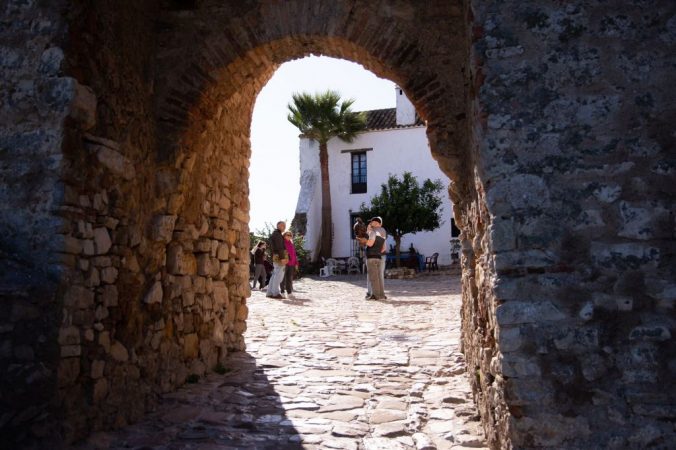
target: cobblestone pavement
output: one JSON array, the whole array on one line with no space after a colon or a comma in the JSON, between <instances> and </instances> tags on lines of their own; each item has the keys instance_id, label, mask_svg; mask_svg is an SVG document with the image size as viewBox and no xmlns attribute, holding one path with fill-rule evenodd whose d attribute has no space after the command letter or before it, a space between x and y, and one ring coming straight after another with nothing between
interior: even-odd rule
<instances>
[{"instance_id":1,"label":"cobblestone pavement","mask_svg":"<svg viewBox=\"0 0 676 450\"><path fill-rule=\"evenodd\" d=\"M247 334L247 352L230 354L227 375L215 374L163 397L159 408L139 423L115 432L94 434L82 448L205 449L351 449L357 450L486 448L476 410L472 401L463 357L459 350L460 323L460 291L458 278L447 274L406 280L386 280L387 301L364 301L365 277L352 275L325 279L305 278L296 282L294 299L270 300L262 292L254 291L249 301L250 311Z\"/></svg>"}]
</instances>

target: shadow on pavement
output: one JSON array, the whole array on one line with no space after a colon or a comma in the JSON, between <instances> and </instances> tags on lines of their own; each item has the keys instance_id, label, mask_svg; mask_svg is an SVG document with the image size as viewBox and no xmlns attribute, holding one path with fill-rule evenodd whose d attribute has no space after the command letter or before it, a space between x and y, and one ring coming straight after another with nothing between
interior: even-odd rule
<instances>
[{"instance_id":1,"label":"shadow on pavement","mask_svg":"<svg viewBox=\"0 0 676 450\"><path fill-rule=\"evenodd\" d=\"M283 303L295 306L311 306L308 304L312 302L312 300L308 298L298 298L300 297L288 298L281 300Z\"/></svg>"},{"instance_id":2,"label":"shadow on pavement","mask_svg":"<svg viewBox=\"0 0 676 450\"><path fill-rule=\"evenodd\" d=\"M393 299L404 297L432 297L446 295L457 295L461 294L460 278L456 275L428 275L424 274L412 279L385 279L385 294ZM364 294L366 291L366 275L362 274L360 275L340 275L324 278L313 276L306 277L320 282L323 281L330 282L347 283L364 289Z\"/></svg>"},{"instance_id":3,"label":"shadow on pavement","mask_svg":"<svg viewBox=\"0 0 676 450\"><path fill-rule=\"evenodd\" d=\"M206 379L195 384L186 385L174 392L162 396L156 411L148 415L140 422L116 432L96 433L76 448L86 449L171 448L215 448L226 450L302 450L301 437L285 413L280 396L274 389L262 367L257 365L254 357L245 351L228 355L226 366L235 369L225 375L211 374Z\"/></svg>"}]
</instances>

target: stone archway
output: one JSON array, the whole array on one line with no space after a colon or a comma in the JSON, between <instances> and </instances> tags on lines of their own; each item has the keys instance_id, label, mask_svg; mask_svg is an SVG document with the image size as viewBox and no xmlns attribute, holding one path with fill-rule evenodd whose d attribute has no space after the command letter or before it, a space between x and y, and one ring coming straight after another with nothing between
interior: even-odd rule
<instances>
[{"instance_id":1,"label":"stone archway","mask_svg":"<svg viewBox=\"0 0 676 450\"><path fill-rule=\"evenodd\" d=\"M648 182L674 172L666 150L674 139L659 126L674 116L667 82L658 77L642 79L629 76L643 60L666 60L673 45L673 7L665 4L654 11L664 33L629 37L640 49L628 56L614 49L604 57L625 72L594 79L587 74L602 72L597 48L613 41L618 20L604 5L577 4L563 11L531 2L427 2L424 8L411 1L227 1L85 2L64 0L50 5L10 2L5 13L15 19L6 33L31 44L21 52L10 46L4 76L13 90L2 139L13 152L2 156L4 175L21 196L2 190L4 253L9 275L2 330L11 336L2 373L16 389L3 403L5 429L45 437L62 427L67 441L78 438L88 429L121 425L139 417L157 394L181 385L188 374L208 371L227 351L240 349L246 324L248 220L248 129L255 95L280 63L315 52L352 60L400 84L427 122L433 155L454 183L450 191L463 234L463 339L475 395L491 446L504 447L667 443L674 401L657 396L669 382L673 322L664 314L673 308L673 188L658 188ZM653 88L661 99L629 104L625 92ZM627 4L624 15L641 21L641 11ZM634 109L664 118L647 124ZM612 417L619 429L609 431L604 418Z\"/></svg>"}]
</instances>

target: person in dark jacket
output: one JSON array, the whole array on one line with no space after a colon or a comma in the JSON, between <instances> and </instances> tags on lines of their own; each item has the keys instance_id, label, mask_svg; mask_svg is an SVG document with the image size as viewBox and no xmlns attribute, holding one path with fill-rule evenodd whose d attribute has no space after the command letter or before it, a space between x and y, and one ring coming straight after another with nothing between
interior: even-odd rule
<instances>
[{"instance_id":1,"label":"person in dark jacket","mask_svg":"<svg viewBox=\"0 0 676 450\"><path fill-rule=\"evenodd\" d=\"M380 217L374 217L369 222L368 238L364 243L366 246L367 270L367 274L371 287L371 295L368 299L375 300L382 300L387 298L384 292L384 281L381 277L381 273L383 269L382 251L385 246L386 232L381 228L382 220Z\"/></svg>"},{"instance_id":2,"label":"person in dark jacket","mask_svg":"<svg viewBox=\"0 0 676 450\"><path fill-rule=\"evenodd\" d=\"M280 299L286 298L280 293L280 286L284 276L288 259L288 257L282 233L286 230L286 223L280 220L277 224L277 228L273 231L270 237L270 245L272 256L274 269L271 277L266 296L271 298Z\"/></svg>"},{"instance_id":3,"label":"person in dark jacket","mask_svg":"<svg viewBox=\"0 0 676 450\"><path fill-rule=\"evenodd\" d=\"M252 289L256 289L256 282L259 281L259 289L263 289L265 285L266 281L266 269L264 264L265 260L265 256L266 246L265 242L259 241L252 251L252 255L253 257L255 270L254 271L254 275Z\"/></svg>"}]
</instances>

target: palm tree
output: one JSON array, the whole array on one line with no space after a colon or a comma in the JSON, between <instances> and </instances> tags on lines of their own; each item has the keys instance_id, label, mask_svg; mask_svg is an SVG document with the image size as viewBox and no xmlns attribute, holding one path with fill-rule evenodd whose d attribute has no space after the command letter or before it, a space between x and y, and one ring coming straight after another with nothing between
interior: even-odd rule
<instances>
[{"instance_id":1,"label":"palm tree","mask_svg":"<svg viewBox=\"0 0 676 450\"><path fill-rule=\"evenodd\" d=\"M327 258L331 256L332 242L332 214L329 173L327 143L331 138L336 137L346 142L352 142L359 131L365 130L366 124L366 116L362 113L354 112L350 109L355 100L350 99L340 102L340 93L328 89L325 93L317 93L313 95L308 93L294 93L292 97L293 101L288 106L289 111L288 120L299 129L302 135L319 143L319 149L322 190L322 213L319 256Z\"/></svg>"}]
</instances>

